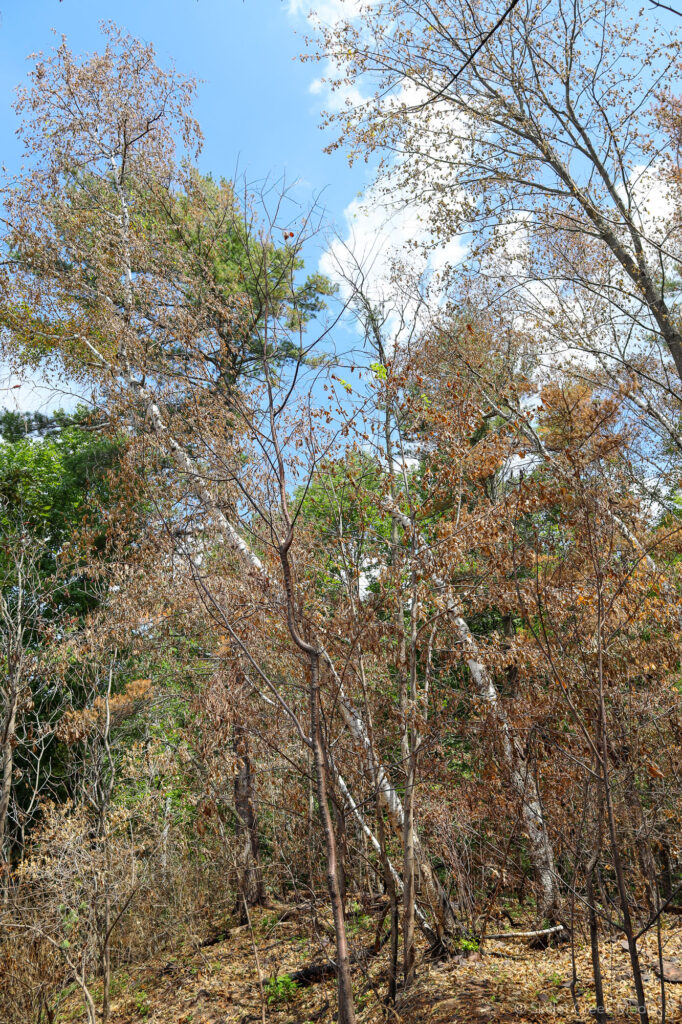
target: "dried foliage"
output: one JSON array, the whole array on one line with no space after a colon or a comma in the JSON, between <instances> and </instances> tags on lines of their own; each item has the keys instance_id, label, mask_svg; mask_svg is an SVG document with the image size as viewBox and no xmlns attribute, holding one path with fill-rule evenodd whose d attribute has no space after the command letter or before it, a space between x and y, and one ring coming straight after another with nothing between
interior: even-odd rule
<instances>
[{"instance_id":1,"label":"dried foliage","mask_svg":"<svg viewBox=\"0 0 682 1024\"><path fill-rule=\"evenodd\" d=\"M347 360L333 349L335 317L323 311L335 288L319 275L303 276L302 252L320 217L295 207L286 191L245 189L198 174L199 131L190 110L195 84L157 65L153 50L107 25L105 51L77 59L65 44L39 58L18 103L28 169L4 188L6 234L0 312L6 353L16 367L40 365L78 382L95 410L22 431L6 418L2 446L0 752L0 965L10 980L0 996L2 1020L56 1021L63 1003L80 997L89 1023L126 1018L116 994L120 978L182 948L191 959L232 932L248 949L262 1019L312 982L328 983L340 1024L422 1013L426 954L462 966L461 999L447 1011L474 1020L470 967L505 942L504 916L534 943L571 942L555 957L573 970L571 997L578 1013L577 969L590 967L597 1020L605 1020L607 942L622 941L641 1022L657 1013L649 966L670 978L663 919L679 908L682 693L680 687L679 334L676 304L678 162L665 147L679 136L679 108L661 79L678 73L677 49L643 43L634 22L614 23L616 3L517 5L455 86L450 67L495 20L486 4L377 3L322 33L323 53L342 69L339 82L375 80L375 98L335 118L353 153L390 152L376 186L426 204L439 240L470 229L471 258L434 281L420 273L419 259L397 259L381 296L349 253L338 263L346 308L362 331L362 351ZM274 906L281 922L299 915L312 965L264 976L263 915ZM672 196L664 215L646 221L642 165ZM510 228L522 224L523 246L509 252ZM71 447L51 449L43 432L53 429ZM138 991L137 1018L151 1011Z\"/></svg>"}]
</instances>

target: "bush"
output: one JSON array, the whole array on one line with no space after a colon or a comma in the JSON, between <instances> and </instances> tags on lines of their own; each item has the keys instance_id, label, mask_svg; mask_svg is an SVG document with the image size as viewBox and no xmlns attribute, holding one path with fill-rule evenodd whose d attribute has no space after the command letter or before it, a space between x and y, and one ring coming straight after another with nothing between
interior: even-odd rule
<instances>
[{"instance_id":1,"label":"bush","mask_svg":"<svg viewBox=\"0 0 682 1024\"><path fill-rule=\"evenodd\" d=\"M268 1005L290 1002L295 998L298 987L297 983L287 974L270 978L265 986L265 992Z\"/></svg>"}]
</instances>

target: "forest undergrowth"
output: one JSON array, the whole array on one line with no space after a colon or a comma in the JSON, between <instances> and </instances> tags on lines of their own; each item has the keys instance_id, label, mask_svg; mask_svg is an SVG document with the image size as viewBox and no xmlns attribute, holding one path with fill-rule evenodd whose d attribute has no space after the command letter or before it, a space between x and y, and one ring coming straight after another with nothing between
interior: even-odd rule
<instances>
[{"instance_id":1,"label":"forest undergrowth","mask_svg":"<svg viewBox=\"0 0 682 1024\"><path fill-rule=\"evenodd\" d=\"M376 0L323 27L309 45L345 98L327 117L337 146L375 166L369 202L400 206L428 228L430 242L382 252L382 274L348 241L330 238L322 210L279 181L232 181L205 172L193 103L198 84L114 24L104 24L100 51L76 55L63 38L50 53L34 55L15 105L24 164L1 182L0 353L11 371L81 397L69 411L0 413L0 1024L294 1022L622 1021L670 1024L680 1021L682 852L682 99L682 38L614 0L525 0L500 13L494 0Z\"/></svg>"},{"instance_id":2,"label":"forest undergrowth","mask_svg":"<svg viewBox=\"0 0 682 1024\"><path fill-rule=\"evenodd\" d=\"M141 968L117 971L112 981L111 1024L246 1024L265 1020L274 1024L304 1024L334 1020L335 981L332 975L311 981L296 979L300 972L325 964L334 933L331 918L321 902L313 915L310 904L300 906L277 903L251 912L251 924L217 922L207 936L193 936L169 956L165 952ZM353 946L369 955L353 969L353 982L358 1021L368 1024L389 1019L406 1024L576 1024L593 1020L594 987L591 981L590 951L586 936L576 935L574 957L568 938L533 949L526 938L487 939L484 950L463 949L446 960L433 957L421 942L415 984L391 1007L388 1019L385 996L389 969L386 945L374 954L377 925L385 914L385 903L380 899L348 916ZM624 1024L638 1018L626 944L615 936L603 944L604 990L613 1024ZM670 1022L682 1020L682 930L674 919L663 928L664 969L668 977L667 1011ZM654 937L641 945L648 1004L655 1013L660 1005L659 956ZM53 1024L83 1021L82 1003L73 983L61 992ZM506 899L504 909L518 925L514 930L503 918L495 924L510 935L533 923L527 908Z\"/></svg>"}]
</instances>

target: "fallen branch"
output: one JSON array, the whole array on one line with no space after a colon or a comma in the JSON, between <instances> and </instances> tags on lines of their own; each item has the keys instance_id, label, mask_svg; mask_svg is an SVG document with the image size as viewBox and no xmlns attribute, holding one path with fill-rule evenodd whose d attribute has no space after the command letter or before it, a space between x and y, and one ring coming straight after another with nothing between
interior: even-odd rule
<instances>
[{"instance_id":1,"label":"fallen branch","mask_svg":"<svg viewBox=\"0 0 682 1024\"><path fill-rule=\"evenodd\" d=\"M502 940L520 938L533 938L567 931L563 925L558 925L545 929L521 932L509 932L487 935L486 938L491 939Z\"/></svg>"}]
</instances>

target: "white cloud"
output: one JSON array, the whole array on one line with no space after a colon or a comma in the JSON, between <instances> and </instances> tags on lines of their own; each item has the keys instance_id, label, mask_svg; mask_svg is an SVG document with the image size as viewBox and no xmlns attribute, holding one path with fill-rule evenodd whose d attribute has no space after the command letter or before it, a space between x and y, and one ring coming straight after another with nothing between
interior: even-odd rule
<instances>
[{"instance_id":1,"label":"white cloud","mask_svg":"<svg viewBox=\"0 0 682 1024\"><path fill-rule=\"evenodd\" d=\"M317 34L320 38L325 31L332 30L343 22L356 20L364 9L370 7L375 0L325 0L311 7L310 0L288 0L288 14L296 21L305 26L305 31ZM328 112L338 112L349 104L354 105L363 102L365 98L357 86L344 81L346 76L343 64L328 57L321 61L322 74L312 80L308 88L311 95L322 97L322 104ZM339 83L334 89L330 84L334 81Z\"/></svg>"},{"instance_id":2,"label":"white cloud","mask_svg":"<svg viewBox=\"0 0 682 1024\"><path fill-rule=\"evenodd\" d=\"M308 90L311 95L322 97L325 111L329 113L337 113L349 106L356 107L362 105L366 100L359 88L353 84L343 81L344 75L336 63L328 59L324 64L324 72L323 76L316 78L310 83ZM330 81L336 81L340 83L332 89Z\"/></svg>"},{"instance_id":3,"label":"white cloud","mask_svg":"<svg viewBox=\"0 0 682 1024\"><path fill-rule=\"evenodd\" d=\"M313 7L310 0L288 0L288 13L295 18L305 18L314 24L322 24L326 26L333 26L341 21L352 20L358 17L362 11L373 4L367 0L322 0Z\"/></svg>"},{"instance_id":4,"label":"white cloud","mask_svg":"<svg viewBox=\"0 0 682 1024\"><path fill-rule=\"evenodd\" d=\"M397 194L387 203L377 187L369 187L365 192L351 201L344 210L344 224L339 237L332 241L320 262L320 270L340 285L341 294L347 299L352 291L348 279L356 279L359 272L374 301L382 305L390 303L395 292L394 270L397 261L433 241L428 226L429 212L410 196ZM345 22L358 21L362 13L372 7L377 0L322 0L311 9L310 0L288 0L288 10L292 18L306 21L306 27L320 34ZM333 113L350 106L357 107L371 101L354 82L344 82L345 72L342 62L328 57L322 62L322 73L308 84L310 94L319 98L327 111ZM460 261L467 249L461 239L456 238L444 245L432 245L429 257L423 260L423 272L435 274ZM401 89L383 100L388 107L397 104L417 105L422 97L417 87L407 80ZM399 306L405 296L397 296ZM330 85L334 81L340 83L334 88ZM399 312L405 313L404 304Z\"/></svg>"},{"instance_id":5,"label":"white cloud","mask_svg":"<svg viewBox=\"0 0 682 1024\"><path fill-rule=\"evenodd\" d=\"M320 260L320 271L338 284L342 296L346 301L352 298L355 286L361 285L362 291L382 317L384 338L393 345L409 334L423 317L416 289L411 288L407 278L431 281L431 301L438 301L437 275L461 261L466 252L466 244L459 236L442 245L433 245L426 209L415 202L401 202L398 194L388 203L376 186L370 186L365 193L352 200L344 210L344 225L339 235L332 240ZM405 266L405 276L401 272L401 266Z\"/></svg>"}]
</instances>

